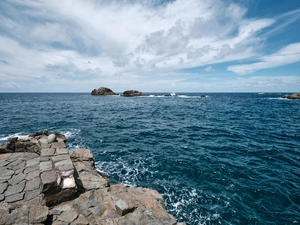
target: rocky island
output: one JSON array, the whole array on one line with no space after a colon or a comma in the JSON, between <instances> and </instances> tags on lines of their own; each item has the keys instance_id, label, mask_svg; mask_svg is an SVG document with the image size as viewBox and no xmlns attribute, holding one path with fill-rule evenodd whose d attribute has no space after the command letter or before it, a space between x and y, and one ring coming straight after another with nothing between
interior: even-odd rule
<instances>
[{"instance_id":1,"label":"rocky island","mask_svg":"<svg viewBox=\"0 0 300 225\"><path fill-rule=\"evenodd\" d=\"M148 95L136 90L127 90L123 92L122 96L126 97L130 97L143 96L150 96Z\"/></svg>"},{"instance_id":2,"label":"rocky island","mask_svg":"<svg viewBox=\"0 0 300 225\"><path fill-rule=\"evenodd\" d=\"M165 210L164 201L162 197L157 191L146 188L129 188L121 184L111 184L104 174L99 172L95 168L93 155L89 149L79 149L69 152L65 144L66 138L61 134L50 132L39 132L26 136L8 138L8 143L0 145L0 224L77 224L108 224L112 225L129 224L141 225L148 224L159 224L182 225L186 223L176 222L176 219Z\"/></svg>"},{"instance_id":3,"label":"rocky island","mask_svg":"<svg viewBox=\"0 0 300 225\"><path fill-rule=\"evenodd\" d=\"M297 93L294 93L290 95L283 96L282 98L293 99L300 99L300 92L295 92Z\"/></svg>"},{"instance_id":4,"label":"rocky island","mask_svg":"<svg viewBox=\"0 0 300 225\"><path fill-rule=\"evenodd\" d=\"M99 95L103 96L112 95L118 95L110 89L105 87L101 87L97 89L94 89L91 93L91 95Z\"/></svg>"}]
</instances>

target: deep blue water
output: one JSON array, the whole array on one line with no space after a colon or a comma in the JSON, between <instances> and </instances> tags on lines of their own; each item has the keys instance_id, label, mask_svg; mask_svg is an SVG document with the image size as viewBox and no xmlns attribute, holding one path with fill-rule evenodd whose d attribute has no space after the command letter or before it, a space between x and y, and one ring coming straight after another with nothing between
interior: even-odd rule
<instances>
[{"instance_id":1,"label":"deep blue water","mask_svg":"<svg viewBox=\"0 0 300 225\"><path fill-rule=\"evenodd\" d=\"M281 99L279 95L266 95L254 93L237 94L221 93L210 93L206 99L195 93L183 94L178 97L96 97L86 93L55 93L7 94L1 93L0 98L0 141L5 142L8 136L26 134L43 130L57 131L65 134L68 138L67 142L69 149L83 147L91 149L95 156L97 168L106 173L112 183L123 183L129 186L140 186L155 189L164 197L167 210L180 221L185 221L190 224L300 224L300 101Z\"/></svg>"}]
</instances>

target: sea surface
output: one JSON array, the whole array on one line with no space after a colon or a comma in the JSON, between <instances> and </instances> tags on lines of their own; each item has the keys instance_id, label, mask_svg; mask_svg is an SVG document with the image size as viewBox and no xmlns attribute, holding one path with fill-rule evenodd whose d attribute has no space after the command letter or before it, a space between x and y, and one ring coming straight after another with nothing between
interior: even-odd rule
<instances>
[{"instance_id":1,"label":"sea surface","mask_svg":"<svg viewBox=\"0 0 300 225\"><path fill-rule=\"evenodd\" d=\"M205 98L199 97L204 93L179 93L177 97L165 97L152 95L148 97L92 96L88 93L0 93L0 142L7 142L7 137L27 134L44 130L60 132L67 136L67 145L70 150L80 147L91 149L95 157L97 169L106 173L112 183L123 183L129 186L138 186L155 189L164 197L167 211L181 221L185 221L188 225L209 224L300 224L300 100L290 100L279 98L285 94L233 93L207 93Z\"/></svg>"}]
</instances>

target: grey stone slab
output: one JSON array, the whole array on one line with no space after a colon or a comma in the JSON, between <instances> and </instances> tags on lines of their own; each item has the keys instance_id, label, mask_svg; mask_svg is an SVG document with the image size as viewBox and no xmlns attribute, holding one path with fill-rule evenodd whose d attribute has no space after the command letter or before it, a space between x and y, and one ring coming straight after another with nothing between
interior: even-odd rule
<instances>
[{"instance_id":1,"label":"grey stone slab","mask_svg":"<svg viewBox=\"0 0 300 225\"><path fill-rule=\"evenodd\" d=\"M40 173L40 171L38 170L34 170L36 171L33 171L27 174L26 178L24 179L28 180L31 180L36 177L39 177Z\"/></svg>"},{"instance_id":2,"label":"grey stone slab","mask_svg":"<svg viewBox=\"0 0 300 225\"><path fill-rule=\"evenodd\" d=\"M1 176L0 179L0 183L2 183L7 181L13 176L9 175L11 176Z\"/></svg>"},{"instance_id":3,"label":"grey stone slab","mask_svg":"<svg viewBox=\"0 0 300 225\"><path fill-rule=\"evenodd\" d=\"M53 169L52 165L52 161L48 161L44 162L41 162L40 165L40 171L41 173L45 171L52 170Z\"/></svg>"},{"instance_id":4,"label":"grey stone slab","mask_svg":"<svg viewBox=\"0 0 300 225\"><path fill-rule=\"evenodd\" d=\"M16 160L16 158L22 157L24 154L24 152L20 152L18 153L12 153L9 158L9 160L13 160L12 161Z\"/></svg>"},{"instance_id":5,"label":"grey stone slab","mask_svg":"<svg viewBox=\"0 0 300 225\"><path fill-rule=\"evenodd\" d=\"M24 161L19 159L17 159L6 166L8 167L6 168L13 169L14 169L14 170L25 166Z\"/></svg>"},{"instance_id":6,"label":"grey stone slab","mask_svg":"<svg viewBox=\"0 0 300 225\"><path fill-rule=\"evenodd\" d=\"M25 156L24 154L24 159L29 160L29 159L33 159L39 157L39 154L31 152L26 152Z\"/></svg>"},{"instance_id":7,"label":"grey stone slab","mask_svg":"<svg viewBox=\"0 0 300 225\"><path fill-rule=\"evenodd\" d=\"M1 183L0 186L0 194L1 194L7 189L8 183L4 182L6 183Z\"/></svg>"},{"instance_id":8,"label":"grey stone slab","mask_svg":"<svg viewBox=\"0 0 300 225\"><path fill-rule=\"evenodd\" d=\"M41 184L41 180L40 177L37 177L31 180L27 181L24 191L31 191L35 189L38 189L39 188Z\"/></svg>"},{"instance_id":9,"label":"grey stone slab","mask_svg":"<svg viewBox=\"0 0 300 225\"><path fill-rule=\"evenodd\" d=\"M58 155L65 154L69 154L69 153L67 148L57 148L55 154Z\"/></svg>"},{"instance_id":10,"label":"grey stone slab","mask_svg":"<svg viewBox=\"0 0 300 225\"><path fill-rule=\"evenodd\" d=\"M6 202L10 203L18 201L23 200L24 194L23 192L15 194L8 196L6 196L5 199Z\"/></svg>"},{"instance_id":11,"label":"grey stone slab","mask_svg":"<svg viewBox=\"0 0 300 225\"><path fill-rule=\"evenodd\" d=\"M52 149L53 148L57 148L55 149L60 148L66 148L66 146L64 142L55 142L51 144Z\"/></svg>"},{"instance_id":12,"label":"grey stone slab","mask_svg":"<svg viewBox=\"0 0 300 225\"><path fill-rule=\"evenodd\" d=\"M39 165L36 165L32 166L26 168L25 167L24 174L27 174L33 171L38 170L39 172Z\"/></svg>"},{"instance_id":13,"label":"grey stone slab","mask_svg":"<svg viewBox=\"0 0 300 225\"><path fill-rule=\"evenodd\" d=\"M67 160L60 161L55 163L55 168L57 168L61 171L64 171L74 169L74 167L72 163L71 159L65 159Z\"/></svg>"},{"instance_id":14,"label":"grey stone slab","mask_svg":"<svg viewBox=\"0 0 300 225\"><path fill-rule=\"evenodd\" d=\"M27 160L26 164L27 168L28 166L32 166L40 163L40 157L37 157L29 160Z\"/></svg>"},{"instance_id":15,"label":"grey stone slab","mask_svg":"<svg viewBox=\"0 0 300 225\"><path fill-rule=\"evenodd\" d=\"M21 161L18 160L19 163L14 165L14 167L12 169L16 171L16 170L23 169L25 166L25 161L19 160Z\"/></svg>"},{"instance_id":16,"label":"grey stone slab","mask_svg":"<svg viewBox=\"0 0 300 225\"><path fill-rule=\"evenodd\" d=\"M50 148L51 146L51 144L46 143L42 143L41 146L42 149L46 148Z\"/></svg>"},{"instance_id":17,"label":"grey stone slab","mask_svg":"<svg viewBox=\"0 0 300 225\"><path fill-rule=\"evenodd\" d=\"M41 156L40 158L40 162L50 161L50 156Z\"/></svg>"},{"instance_id":18,"label":"grey stone slab","mask_svg":"<svg viewBox=\"0 0 300 225\"><path fill-rule=\"evenodd\" d=\"M42 182L43 185L53 183L55 183L57 179L57 176L54 170L48 170L50 171L46 171L41 174L41 178Z\"/></svg>"},{"instance_id":19,"label":"grey stone slab","mask_svg":"<svg viewBox=\"0 0 300 225\"><path fill-rule=\"evenodd\" d=\"M0 167L4 167L11 162L5 160L1 160L0 163Z\"/></svg>"},{"instance_id":20,"label":"grey stone slab","mask_svg":"<svg viewBox=\"0 0 300 225\"><path fill-rule=\"evenodd\" d=\"M10 176L10 177L16 172L12 170L4 169L6 170L2 170L1 173L1 177L3 177Z\"/></svg>"},{"instance_id":21,"label":"grey stone slab","mask_svg":"<svg viewBox=\"0 0 300 225\"><path fill-rule=\"evenodd\" d=\"M23 191L26 183L27 182L23 181L17 184L12 186L8 186L7 190L5 192L5 197L12 195L13 195L17 194Z\"/></svg>"},{"instance_id":22,"label":"grey stone slab","mask_svg":"<svg viewBox=\"0 0 300 225\"><path fill-rule=\"evenodd\" d=\"M78 216L77 212L76 212L72 210L73 211L69 210L71 211L65 211L61 213L58 217L58 219L62 221L69 222L69 223L75 220Z\"/></svg>"},{"instance_id":23,"label":"grey stone slab","mask_svg":"<svg viewBox=\"0 0 300 225\"><path fill-rule=\"evenodd\" d=\"M19 173L19 174L12 176L12 178L8 180L8 183L11 185L15 185L19 183L23 180L25 179L26 175L22 173Z\"/></svg>"},{"instance_id":24,"label":"grey stone slab","mask_svg":"<svg viewBox=\"0 0 300 225\"><path fill-rule=\"evenodd\" d=\"M40 194L41 194L41 193L40 189L36 189L31 191L26 191L25 193L24 200L27 201L28 201L34 198Z\"/></svg>"},{"instance_id":25,"label":"grey stone slab","mask_svg":"<svg viewBox=\"0 0 300 225\"><path fill-rule=\"evenodd\" d=\"M24 168L20 168L16 170L15 169L15 174L18 174L23 172L24 170Z\"/></svg>"},{"instance_id":26,"label":"grey stone slab","mask_svg":"<svg viewBox=\"0 0 300 225\"><path fill-rule=\"evenodd\" d=\"M53 156L55 152L55 149L53 148L42 148L41 151L41 156Z\"/></svg>"},{"instance_id":27,"label":"grey stone slab","mask_svg":"<svg viewBox=\"0 0 300 225\"><path fill-rule=\"evenodd\" d=\"M57 162L70 159L70 158L69 154L65 154L63 155L59 155L52 157L53 164L54 162L56 165Z\"/></svg>"},{"instance_id":28,"label":"grey stone slab","mask_svg":"<svg viewBox=\"0 0 300 225\"><path fill-rule=\"evenodd\" d=\"M4 194L0 194L0 201L3 201L4 199Z\"/></svg>"}]
</instances>

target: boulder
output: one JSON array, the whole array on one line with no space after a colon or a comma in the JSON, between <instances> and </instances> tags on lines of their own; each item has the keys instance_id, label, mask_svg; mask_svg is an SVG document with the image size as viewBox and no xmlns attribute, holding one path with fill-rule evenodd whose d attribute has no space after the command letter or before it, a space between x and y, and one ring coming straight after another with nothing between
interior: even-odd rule
<instances>
[{"instance_id":1,"label":"boulder","mask_svg":"<svg viewBox=\"0 0 300 225\"><path fill-rule=\"evenodd\" d=\"M52 143L58 141L56 139L56 135L54 134L50 134L48 137L48 143Z\"/></svg>"},{"instance_id":2,"label":"boulder","mask_svg":"<svg viewBox=\"0 0 300 225\"><path fill-rule=\"evenodd\" d=\"M103 96L110 95L116 95L116 93L115 93L110 89L105 87L101 87L97 89L94 89L91 93L91 95L99 95Z\"/></svg>"},{"instance_id":3,"label":"boulder","mask_svg":"<svg viewBox=\"0 0 300 225\"><path fill-rule=\"evenodd\" d=\"M144 94L143 93L136 90L127 90L125 91L124 91L122 96L127 97L143 96L148 96L150 95Z\"/></svg>"},{"instance_id":4,"label":"boulder","mask_svg":"<svg viewBox=\"0 0 300 225\"><path fill-rule=\"evenodd\" d=\"M297 93L294 93L290 95L283 96L282 98L293 99L300 99L300 92L295 92Z\"/></svg>"}]
</instances>

